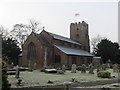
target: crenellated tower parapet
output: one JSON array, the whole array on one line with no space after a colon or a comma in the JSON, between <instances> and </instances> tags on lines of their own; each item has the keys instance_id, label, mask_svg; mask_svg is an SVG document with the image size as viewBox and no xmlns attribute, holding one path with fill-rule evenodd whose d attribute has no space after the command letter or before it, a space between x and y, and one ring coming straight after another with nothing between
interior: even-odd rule
<instances>
[{"instance_id":1,"label":"crenellated tower parapet","mask_svg":"<svg viewBox=\"0 0 120 90\"><path fill-rule=\"evenodd\" d=\"M77 23L71 23L70 26L70 39L75 40L81 43L83 47L81 47L85 50L90 52L89 39L88 25L85 21L81 21L83 22L77 22L79 23L75 22Z\"/></svg>"}]
</instances>

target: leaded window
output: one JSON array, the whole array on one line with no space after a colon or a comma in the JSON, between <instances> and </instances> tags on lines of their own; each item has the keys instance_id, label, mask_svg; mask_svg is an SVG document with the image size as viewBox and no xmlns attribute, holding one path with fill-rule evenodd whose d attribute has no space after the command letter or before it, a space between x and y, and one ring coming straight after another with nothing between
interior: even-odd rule
<instances>
[{"instance_id":1,"label":"leaded window","mask_svg":"<svg viewBox=\"0 0 120 90\"><path fill-rule=\"evenodd\" d=\"M34 60L36 57L36 52L34 43L31 42L28 46L28 59L30 60Z\"/></svg>"}]
</instances>

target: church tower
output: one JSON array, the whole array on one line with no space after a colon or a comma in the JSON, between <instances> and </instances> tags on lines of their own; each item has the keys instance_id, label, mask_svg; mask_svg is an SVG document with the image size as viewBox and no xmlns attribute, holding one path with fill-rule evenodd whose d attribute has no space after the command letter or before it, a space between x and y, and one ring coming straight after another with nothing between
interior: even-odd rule
<instances>
[{"instance_id":1,"label":"church tower","mask_svg":"<svg viewBox=\"0 0 120 90\"><path fill-rule=\"evenodd\" d=\"M85 22L83 20L81 24L81 22L77 23L71 23L70 26L70 39L75 40L82 44L82 49L86 51L90 52L89 40L88 29L88 24Z\"/></svg>"}]
</instances>

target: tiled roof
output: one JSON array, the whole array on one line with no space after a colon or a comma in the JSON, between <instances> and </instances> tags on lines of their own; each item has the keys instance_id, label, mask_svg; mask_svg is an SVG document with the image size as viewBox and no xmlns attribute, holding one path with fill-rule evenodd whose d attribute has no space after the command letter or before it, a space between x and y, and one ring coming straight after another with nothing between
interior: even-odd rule
<instances>
[{"instance_id":1,"label":"tiled roof","mask_svg":"<svg viewBox=\"0 0 120 90\"><path fill-rule=\"evenodd\" d=\"M65 54L72 55L85 56L90 56L92 57L95 56L86 51L79 49L69 47L58 45L53 45L61 51L65 53Z\"/></svg>"},{"instance_id":2,"label":"tiled roof","mask_svg":"<svg viewBox=\"0 0 120 90\"><path fill-rule=\"evenodd\" d=\"M69 38L58 35L50 32L45 31L55 39L61 40L67 42L79 45L82 45L80 43L74 40L72 40Z\"/></svg>"}]
</instances>

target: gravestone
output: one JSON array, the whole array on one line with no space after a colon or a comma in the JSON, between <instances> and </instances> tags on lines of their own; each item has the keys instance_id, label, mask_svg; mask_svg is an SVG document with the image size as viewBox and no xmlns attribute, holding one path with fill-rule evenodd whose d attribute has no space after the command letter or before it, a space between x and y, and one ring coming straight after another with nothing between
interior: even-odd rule
<instances>
[{"instance_id":1,"label":"gravestone","mask_svg":"<svg viewBox=\"0 0 120 90\"><path fill-rule=\"evenodd\" d=\"M98 65L97 68L97 72L102 71L102 69L100 65Z\"/></svg>"},{"instance_id":2,"label":"gravestone","mask_svg":"<svg viewBox=\"0 0 120 90\"><path fill-rule=\"evenodd\" d=\"M106 66L109 70L110 67L110 63L107 63Z\"/></svg>"},{"instance_id":3,"label":"gravestone","mask_svg":"<svg viewBox=\"0 0 120 90\"><path fill-rule=\"evenodd\" d=\"M81 68L81 73L86 73L86 65L84 63Z\"/></svg>"},{"instance_id":4,"label":"gravestone","mask_svg":"<svg viewBox=\"0 0 120 90\"><path fill-rule=\"evenodd\" d=\"M62 70L57 70L57 73L60 74L64 74L64 71Z\"/></svg>"},{"instance_id":5,"label":"gravestone","mask_svg":"<svg viewBox=\"0 0 120 90\"><path fill-rule=\"evenodd\" d=\"M119 71L118 68L118 64L113 64L113 72L118 72Z\"/></svg>"},{"instance_id":6,"label":"gravestone","mask_svg":"<svg viewBox=\"0 0 120 90\"><path fill-rule=\"evenodd\" d=\"M62 67L62 71L65 72L65 68L66 68L64 64Z\"/></svg>"},{"instance_id":7,"label":"gravestone","mask_svg":"<svg viewBox=\"0 0 120 90\"><path fill-rule=\"evenodd\" d=\"M29 71L33 71L33 61L31 60L30 59L28 65Z\"/></svg>"},{"instance_id":8,"label":"gravestone","mask_svg":"<svg viewBox=\"0 0 120 90\"><path fill-rule=\"evenodd\" d=\"M30 60L28 63L28 69L30 70L31 69Z\"/></svg>"},{"instance_id":9,"label":"gravestone","mask_svg":"<svg viewBox=\"0 0 120 90\"><path fill-rule=\"evenodd\" d=\"M20 72L19 70L19 66L17 64L16 69L16 76L15 76L18 80Z\"/></svg>"},{"instance_id":10,"label":"gravestone","mask_svg":"<svg viewBox=\"0 0 120 90\"><path fill-rule=\"evenodd\" d=\"M71 73L76 73L76 64L73 64L72 66Z\"/></svg>"},{"instance_id":11,"label":"gravestone","mask_svg":"<svg viewBox=\"0 0 120 90\"><path fill-rule=\"evenodd\" d=\"M12 61L11 66L12 69L14 67L14 63Z\"/></svg>"},{"instance_id":12,"label":"gravestone","mask_svg":"<svg viewBox=\"0 0 120 90\"><path fill-rule=\"evenodd\" d=\"M102 70L106 70L106 64L102 64Z\"/></svg>"},{"instance_id":13,"label":"gravestone","mask_svg":"<svg viewBox=\"0 0 120 90\"><path fill-rule=\"evenodd\" d=\"M100 68L99 64L96 69L97 72L101 71L100 70L99 66Z\"/></svg>"},{"instance_id":14,"label":"gravestone","mask_svg":"<svg viewBox=\"0 0 120 90\"><path fill-rule=\"evenodd\" d=\"M79 71L80 71L82 66L78 66L77 69Z\"/></svg>"},{"instance_id":15,"label":"gravestone","mask_svg":"<svg viewBox=\"0 0 120 90\"><path fill-rule=\"evenodd\" d=\"M38 64L34 63L34 70L36 70L36 65Z\"/></svg>"},{"instance_id":16,"label":"gravestone","mask_svg":"<svg viewBox=\"0 0 120 90\"><path fill-rule=\"evenodd\" d=\"M94 68L92 64L90 64L88 68L89 70L89 72L90 74L94 74Z\"/></svg>"}]
</instances>

